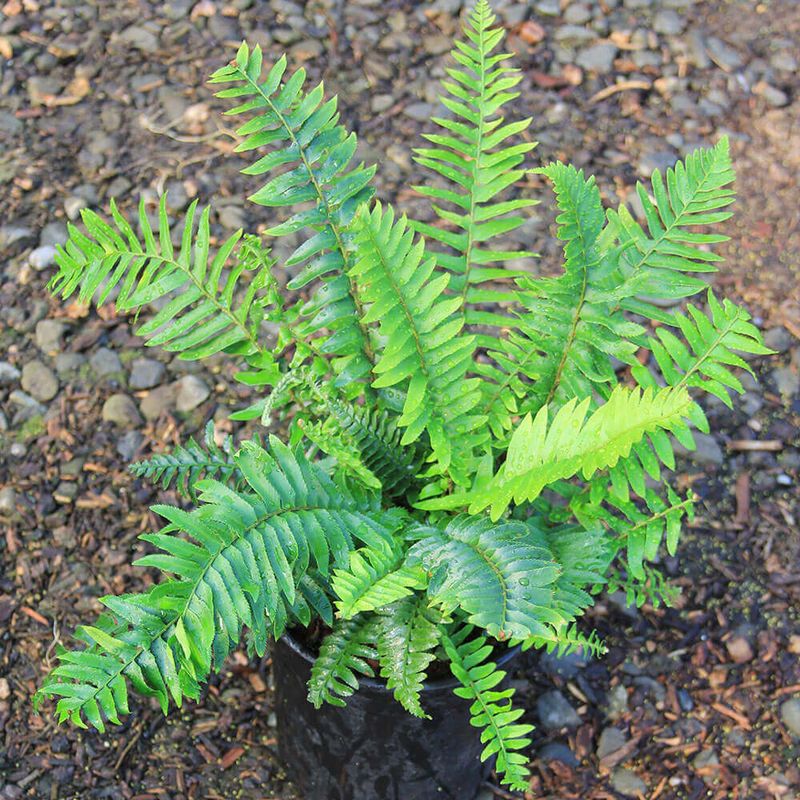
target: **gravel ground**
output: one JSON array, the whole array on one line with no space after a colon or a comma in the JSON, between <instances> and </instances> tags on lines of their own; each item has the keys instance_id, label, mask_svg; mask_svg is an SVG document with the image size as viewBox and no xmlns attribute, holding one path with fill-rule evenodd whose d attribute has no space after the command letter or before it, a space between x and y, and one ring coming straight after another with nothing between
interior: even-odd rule
<instances>
[{"instance_id":1,"label":"gravel ground","mask_svg":"<svg viewBox=\"0 0 800 800\"><path fill-rule=\"evenodd\" d=\"M147 701L109 738L57 728L51 718L32 715L29 698L58 641L98 606L98 595L141 588L152 576L127 566L143 549L135 536L157 525L146 504L170 497L130 477L125 462L176 443L215 418L221 431L239 432L226 416L247 403L247 390L234 384L222 359L203 369L142 350L126 319L52 301L44 289L67 220L123 194L129 210L140 194L152 201L168 189L172 211L182 211L193 197L216 198L215 232L269 224L262 210L244 202L252 182L237 172L245 164L232 151L236 139L203 81L245 36L276 57L282 50L340 96L343 118L358 134L364 159L380 163L379 194L421 218L429 212L409 186L426 179L410 158L434 107L461 0L415 3L396 0L173 0L159 3L70 0L9 0L0 9L0 689L0 798L295 798L276 760L269 666L239 655L211 685L203 704L165 720ZM800 667L798 498L800 389L800 214L798 210L800 6L794 0L693 2L686 0L540 0L495 3L525 77L518 113L533 116L538 159L564 158L595 173L608 201L632 200L635 181L726 132L731 138L740 194L725 271L714 284L750 306L778 355L755 363L759 377L732 412L713 404L707 409L718 431L680 464L680 480L703 498L680 561L665 564L683 591L677 608L632 610L613 597L589 615L612 649L602 662L526 660L515 677L537 733L532 796L551 798L723 798L792 800L800 782ZM544 199L522 231L520 244L543 254L537 268L552 272L559 265L547 187L531 176L527 189Z\"/></svg>"}]
</instances>

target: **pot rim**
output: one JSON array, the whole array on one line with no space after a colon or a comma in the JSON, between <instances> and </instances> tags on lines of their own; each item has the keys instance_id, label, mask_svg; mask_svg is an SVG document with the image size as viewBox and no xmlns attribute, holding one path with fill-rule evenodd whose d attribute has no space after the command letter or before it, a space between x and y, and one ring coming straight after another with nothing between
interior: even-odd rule
<instances>
[{"instance_id":1,"label":"pot rim","mask_svg":"<svg viewBox=\"0 0 800 800\"><path fill-rule=\"evenodd\" d=\"M287 629L276 643L281 642L285 643L294 653L298 655L312 667L316 658L291 635L291 631ZM423 683L421 694L431 692L457 688L462 685L456 678L451 676L447 678L441 678L431 681L426 679ZM392 691L388 689L385 681L359 675L358 680L359 685L374 690L384 692L392 696ZM502 668L521 652L521 646L517 645L512 648L507 648L494 662L498 668Z\"/></svg>"}]
</instances>

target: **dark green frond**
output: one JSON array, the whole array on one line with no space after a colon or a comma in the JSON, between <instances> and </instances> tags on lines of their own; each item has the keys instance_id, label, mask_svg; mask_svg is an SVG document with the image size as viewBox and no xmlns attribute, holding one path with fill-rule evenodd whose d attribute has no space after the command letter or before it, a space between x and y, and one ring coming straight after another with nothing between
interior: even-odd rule
<instances>
[{"instance_id":1,"label":"dark green frond","mask_svg":"<svg viewBox=\"0 0 800 800\"><path fill-rule=\"evenodd\" d=\"M432 526L421 526L411 534L418 540L409 553L409 563L420 563L431 576L427 596L447 614L458 608L467 615L468 620L498 639L525 638L536 632L544 632L546 625L559 624L561 618L552 605L553 586L560 573L560 568L547 550L537 544L525 523L513 521L493 523L486 517L459 516L451 520L443 530Z\"/></svg>"},{"instance_id":2,"label":"dark green frond","mask_svg":"<svg viewBox=\"0 0 800 800\"><path fill-rule=\"evenodd\" d=\"M233 84L216 95L236 99L240 104L226 113L252 115L236 132L246 139L236 147L239 152L270 149L243 172L250 175L269 175L267 182L249 198L254 203L271 208L293 208L294 214L286 221L266 231L275 236L305 232L307 237L286 260L286 267L302 268L288 286L298 290L315 281L320 283L302 312L307 316L306 333L322 332L321 352L333 357L339 384L344 387L369 373L372 357L371 341L361 321L361 303L356 287L348 276L348 252L346 231L359 205L372 197L371 180L376 169L360 165L348 168L356 153L356 137L340 125L336 97L325 100L323 84L304 91L305 69L287 75L285 55L262 77L262 50L257 46L252 50L243 42L233 63L214 72L209 82Z\"/></svg>"},{"instance_id":3,"label":"dark green frond","mask_svg":"<svg viewBox=\"0 0 800 800\"><path fill-rule=\"evenodd\" d=\"M399 600L381 612L378 619L378 635L377 646L381 677L387 681L387 688L393 691L395 699L410 713L419 717L427 717L420 702L420 696L426 676L426 670L435 657L434 651L439 643L442 615L438 610L430 608L424 595L415 595Z\"/></svg>"},{"instance_id":4,"label":"dark green frond","mask_svg":"<svg viewBox=\"0 0 800 800\"><path fill-rule=\"evenodd\" d=\"M237 492L211 479L200 482L200 506L190 513L167 505L152 508L171 523L158 533L142 535L161 552L143 557L136 563L176 575L144 595L105 599L107 606L126 623L114 636L95 627L85 629L104 661L108 678L92 673L74 673L75 684L62 685L63 671L41 689L41 694L62 696L59 714L75 720L82 714L97 728L104 718L114 723L123 707L104 689L121 674L130 679L137 690L153 694L147 681L160 685L151 663L164 658L162 672L175 702L178 693L196 696L197 687L240 641L243 626L250 628L258 654L263 654L269 635L280 636L290 619L304 617L306 605L324 614L325 604L313 575L329 576L333 565L347 566L350 552L359 544L375 549L390 548L399 519L393 512L381 512L374 497L353 493L334 483L322 469L273 438L268 453L253 442L245 444L234 460L246 484L246 491ZM87 657L67 654L61 661L83 660ZM158 695L166 712L167 692ZM140 678L137 665L146 673Z\"/></svg>"},{"instance_id":5,"label":"dark green frond","mask_svg":"<svg viewBox=\"0 0 800 800\"><path fill-rule=\"evenodd\" d=\"M203 444L198 444L191 436L185 445L178 445L171 452L153 455L148 459L130 464L129 469L136 477L145 478L160 485L162 489L173 487L184 497L196 499L197 494L194 487L203 478L214 478L235 488L240 488L242 479L235 462L233 441L230 436L226 436L221 446L216 443L213 422L209 421L205 429Z\"/></svg>"},{"instance_id":6,"label":"dark green frond","mask_svg":"<svg viewBox=\"0 0 800 800\"><path fill-rule=\"evenodd\" d=\"M516 790L525 791L528 787L527 758L519 751L529 747L531 740L527 737L533 729L532 725L519 723L523 710L513 708L511 702L514 692L513 688L499 689L507 673L488 660L494 651L484 636L472 636L472 628L464 627L456 634L442 635L442 641L454 675L463 686L454 690L458 696L471 701L471 724L482 729L481 740L485 745L481 755L482 762L496 754L496 770L503 783Z\"/></svg>"},{"instance_id":7,"label":"dark green frond","mask_svg":"<svg viewBox=\"0 0 800 800\"><path fill-rule=\"evenodd\" d=\"M374 618L360 616L352 619L337 621L332 630L322 642L319 655L313 665L309 685L308 699L318 709L325 703L342 707L346 705L345 699L353 694L358 688L358 678L356 673L374 678L374 671L368 662L379 658L374 643L377 633L377 624Z\"/></svg>"}]
</instances>

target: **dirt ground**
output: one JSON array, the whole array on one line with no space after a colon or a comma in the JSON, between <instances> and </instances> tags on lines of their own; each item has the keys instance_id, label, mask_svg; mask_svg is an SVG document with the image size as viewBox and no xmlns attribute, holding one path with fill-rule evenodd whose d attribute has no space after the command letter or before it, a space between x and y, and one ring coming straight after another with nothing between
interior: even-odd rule
<instances>
[{"instance_id":1,"label":"dirt ground","mask_svg":"<svg viewBox=\"0 0 800 800\"><path fill-rule=\"evenodd\" d=\"M243 429L226 416L248 402L248 390L234 383L223 359L202 370L141 348L128 319L55 302L44 288L53 271L48 257L82 207L105 206L114 195L130 210L141 193L151 199L167 189L176 213L194 197L217 198L214 230L266 227L270 220L244 199L253 186L232 150L236 139L203 80L245 35L275 58L283 50L340 96L343 120L359 134L364 159L379 163L379 194L421 217L426 204L408 187L425 179L410 152L431 114L460 0L415 3L396 0L170 0L9 0L0 7L0 800L35 798L70 800L296 799L276 755L269 659L253 663L240 651L211 683L202 702L164 718L154 704L141 700L125 723L106 737L57 726L50 713L34 715L29 698L74 626L97 610L102 594L142 589L154 576L128 564L145 550L137 535L159 525L147 505L176 499L130 476L125 463L198 434L209 418L237 436ZM698 513L678 558L664 562L681 594L674 608L627 608L619 596L605 599L586 616L611 648L600 662L525 658L514 675L529 721L537 725L541 697L555 691L573 708L561 728L536 730L530 798L589 800L636 797L652 800L796 800L800 795L800 266L800 83L800 6L795 0L496 2L525 78L518 113L533 116L538 159L564 158L595 173L608 202L630 199L635 182L696 146L730 135L740 194L716 288L747 303L777 355L753 362L758 376L732 411L718 404L707 408L715 433L679 463L678 482L700 495ZM558 268L548 189L532 176L528 188L543 200L523 230L524 246L540 251L543 272ZM121 392L135 405L125 424L103 420L104 402ZM512 796L487 783L482 800Z\"/></svg>"}]
</instances>

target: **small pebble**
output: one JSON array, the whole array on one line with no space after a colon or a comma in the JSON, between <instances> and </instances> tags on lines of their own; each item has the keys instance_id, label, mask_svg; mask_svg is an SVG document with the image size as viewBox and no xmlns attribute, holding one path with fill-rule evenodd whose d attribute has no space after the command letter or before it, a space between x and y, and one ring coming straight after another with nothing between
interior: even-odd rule
<instances>
[{"instance_id":1,"label":"small pebble","mask_svg":"<svg viewBox=\"0 0 800 800\"><path fill-rule=\"evenodd\" d=\"M40 271L55 265L56 249L53 245L44 245L32 250L28 258L28 262L35 270Z\"/></svg>"}]
</instances>

